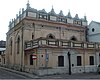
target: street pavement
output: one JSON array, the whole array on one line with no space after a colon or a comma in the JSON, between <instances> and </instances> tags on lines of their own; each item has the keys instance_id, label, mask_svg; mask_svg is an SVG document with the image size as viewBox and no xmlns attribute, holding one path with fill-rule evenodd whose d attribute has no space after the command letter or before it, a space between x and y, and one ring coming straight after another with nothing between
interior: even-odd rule
<instances>
[{"instance_id":1,"label":"street pavement","mask_svg":"<svg viewBox=\"0 0 100 80\"><path fill-rule=\"evenodd\" d=\"M100 74L96 73L79 73L70 75L66 74L54 75L50 75L41 77L42 80L42 78L45 79L79 79L77 80L82 79L82 80L85 79L90 80L88 79L92 80L90 79L99 79L100 80Z\"/></svg>"},{"instance_id":2,"label":"street pavement","mask_svg":"<svg viewBox=\"0 0 100 80\"><path fill-rule=\"evenodd\" d=\"M72 75L66 74L61 74L51 75L39 76L24 72L22 72L10 69L2 67L0 67L0 79L38 79L45 80L50 79L51 80L52 79L57 80L55 79L65 80L63 79L73 80L71 79L76 80L80 80L80 79L84 80L88 79L86 80L91 80L91 79L95 80L99 79L98 80L100 79L100 74L96 73L84 73L70 74Z\"/></svg>"},{"instance_id":3,"label":"street pavement","mask_svg":"<svg viewBox=\"0 0 100 80\"><path fill-rule=\"evenodd\" d=\"M34 79L39 77L35 75L29 73L23 72L18 71L7 68L3 67L0 67L0 79L31 79L35 78Z\"/></svg>"},{"instance_id":4,"label":"street pavement","mask_svg":"<svg viewBox=\"0 0 100 80\"><path fill-rule=\"evenodd\" d=\"M14 73L11 72L0 68L0 79L28 79L28 77Z\"/></svg>"}]
</instances>

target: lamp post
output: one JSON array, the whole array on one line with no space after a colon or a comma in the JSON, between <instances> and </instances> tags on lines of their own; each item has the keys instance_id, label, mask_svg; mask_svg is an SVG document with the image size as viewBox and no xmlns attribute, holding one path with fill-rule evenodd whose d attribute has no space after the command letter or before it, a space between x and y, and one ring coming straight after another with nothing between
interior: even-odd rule
<instances>
[{"instance_id":1,"label":"lamp post","mask_svg":"<svg viewBox=\"0 0 100 80\"><path fill-rule=\"evenodd\" d=\"M71 75L71 64L70 55L71 55L69 51L68 50L68 55L69 67L69 75Z\"/></svg>"}]
</instances>

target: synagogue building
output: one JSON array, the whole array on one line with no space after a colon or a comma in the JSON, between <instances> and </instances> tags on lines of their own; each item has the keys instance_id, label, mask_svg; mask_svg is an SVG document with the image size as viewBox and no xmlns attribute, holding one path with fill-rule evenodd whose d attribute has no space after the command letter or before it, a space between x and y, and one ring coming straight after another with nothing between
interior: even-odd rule
<instances>
[{"instance_id":1,"label":"synagogue building","mask_svg":"<svg viewBox=\"0 0 100 80\"><path fill-rule=\"evenodd\" d=\"M7 35L6 50L6 63L7 67L27 72L34 73L40 75L50 74L63 73L75 73L92 72L96 72L97 70L97 66L100 62L100 43L89 42L87 39L87 24L88 22L86 16L82 17L84 18L79 18L77 13L74 18L73 16L72 18L70 11L69 10L68 14L64 15L62 9L58 14L56 13L55 12L53 6L50 12L46 12L45 9L39 10L33 8L32 9L28 1L25 11L22 7L22 11L19 11L19 14L16 15L16 18L12 19L13 20L9 22L9 29L6 35Z\"/></svg>"}]
</instances>

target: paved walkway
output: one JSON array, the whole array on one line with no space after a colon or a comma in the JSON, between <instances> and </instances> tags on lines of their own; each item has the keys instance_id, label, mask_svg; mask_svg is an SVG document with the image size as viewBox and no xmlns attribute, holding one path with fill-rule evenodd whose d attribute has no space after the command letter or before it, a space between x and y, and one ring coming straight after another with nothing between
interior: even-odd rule
<instances>
[{"instance_id":1,"label":"paved walkway","mask_svg":"<svg viewBox=\"0 0 100 80\"><path fill-rule=\"evenodd\" d=\"M2 69L4 69L15 73L25 76L30 78L28 79L100 79L100 74L96 73L82 73L78 74L80 73L70 75L68 74L52 75L40 76L39 76L28 73L24 72L22 72L10 69L4 67L0 67Z\"/></svg>"},{"instance_id":2,"label":"paved walkway","mask_svg":"<svg viewBox=\"0 0 100 80\"><path fill-rule=\"evenodd\" d=\"M51 75L42 77L40 78L49 79L100 79L100 74L96 73L77 73L75 74L70 75L66 74L55 75Z\"/></svg>"}]
</instances>

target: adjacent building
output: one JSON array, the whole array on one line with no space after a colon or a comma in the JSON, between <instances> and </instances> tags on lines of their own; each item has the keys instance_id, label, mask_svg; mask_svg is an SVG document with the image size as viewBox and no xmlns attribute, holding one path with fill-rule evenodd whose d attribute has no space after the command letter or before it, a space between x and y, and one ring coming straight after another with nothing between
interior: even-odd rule
<instances>
[{"instance_id":1,"label":"adjacent building","mask_svg":"<svg viewBox=\"0 0 100 80\"><path fill-rule=\"evenodd\" d=\"M5 55L6 45L6 41L1 40L0 43L0 63L1 67L3 65L5 65Z\"/></svg>"},{"instance_id":2,"label":"adjacent building","mask_svg":"<svg viewBox=\"0 0 100 80\"><path fill-rule=\"evenodd\" d=\"M100 23L95 21L91 21L88 27L88 33L87 37L88 35L88 40L91 42L100 42Z\"/></svg>"},{"instance_id":3,"label":"adjacent building","mask_svg":"<svg viewBox=\"0 0 100 80\"><path fill-rule=\"evenodd\" d=\"M65 16L61 10L59 14L56 14L53 8L52 8L50 12L46 12L45 9L39 10L30 7L30 5L28 1L26 10L22 9L22 11L19 11L19 15L17 14L15 19L11 19L13 20L9 22L9 29L7 33L6 52L6 63L7 67L17 69L15 70L19 70L37 74L41 75L50 74L63 73L67 73L71 72L73 73L92 72L96 72L97 68L97 66L100 62L100 43L96 43L90 42L87 41L87 20L85 15L83 18L79 18L77 13L75 16L76 17L72 17L70 12Z\"/></svg>"}]
</instances>

